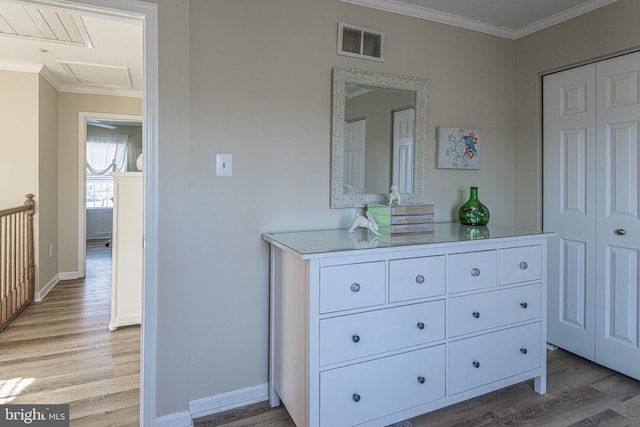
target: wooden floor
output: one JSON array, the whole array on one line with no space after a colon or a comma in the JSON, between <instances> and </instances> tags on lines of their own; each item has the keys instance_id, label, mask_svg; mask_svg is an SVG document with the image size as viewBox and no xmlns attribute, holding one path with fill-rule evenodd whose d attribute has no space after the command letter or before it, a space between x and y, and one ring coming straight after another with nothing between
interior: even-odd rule
<instances>
[{"instance_id":1,"label":"wooden floor","mask_svg":"<svg viewBox=\"0 0 640 427\"><path fill-rule=\"evenodd\" d=\"M561 350L548 352L548 393L541 396L534 392L532 380L525 382L409 420L413 427L484 426L547 426L551 427L580 426L604 426L609 427L640 426L640 382L629 378ZM197 419L194 423L194 427L226 426L254 426L295 427L284 407L272 409L264 402L246 407Z\"/></svg>"},{"instance_id":2,"label":"wooden floor","mask_svg":"<svg viewBox=\"0 0 640 427\"><path fill-rule=\"evenodd\" d=\"M39 303L33 303L8 327L0 335L0 403L23 404L70 404L71 426L139 426L140 327L136 326L121 328L113 332L109 332L111 287L111 250L103 246L87 249L87 276L84 280L62 281Z\"/></svg>"}]
</instances>

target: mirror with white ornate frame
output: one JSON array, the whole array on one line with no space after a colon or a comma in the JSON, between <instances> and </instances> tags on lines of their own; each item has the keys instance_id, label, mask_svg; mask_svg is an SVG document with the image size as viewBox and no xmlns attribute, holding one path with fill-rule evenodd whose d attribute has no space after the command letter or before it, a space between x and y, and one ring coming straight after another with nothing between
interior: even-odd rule
<instances>
[{"instance_id":1,"label":"mirror with white ornate frame","mask_svg":"<svg viewBox=\"0 0 640 427\"><path fill-rule=\"evenodd\" d=\"M405 105L401 108L389 110L387 105L384 113L389 117L400 111L409 111L415 113L414 126L407 131L413 137L409 155L404 157L412 169L407 172L409 184L401 193L402 204L427 204L427 194L426 189L428 114L429 85L427 79L337 67L333 69L332 141L331 156L331 208L343 208L364 207L369 204L388 203L389 189L383 184L375 188L376 192L363 192L369 190L366 183L356 188L349 182L353 173L347 165L351 156L345 154L345 140L347 133L352 135L352 122L347 112L347 97L352 90L374 91L391 93L395 96L409 94L416 105ZM402 180L397 171L392 172L388 169L377 167L375 171L389 178L381 181L400 186L397 180ZM388 159L383 159L377 163L390 165L398 162L393 160L393 143L389 141ZM361 169L362 177L366 174ZM387 135L390 140L393 135ZM366 168L363 162L361 168Z\"/></svg>"}]
</instances>

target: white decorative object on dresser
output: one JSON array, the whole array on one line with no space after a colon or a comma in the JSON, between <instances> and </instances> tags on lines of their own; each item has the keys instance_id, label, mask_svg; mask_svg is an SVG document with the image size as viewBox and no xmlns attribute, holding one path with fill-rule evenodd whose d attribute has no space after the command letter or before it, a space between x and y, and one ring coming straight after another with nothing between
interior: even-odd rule
<instances>
[{"instance_id":1,"label":"white decorative object on dresser","mask_svg":"<svg viewBox=\"0 0 640 427\"><path fill-rule=\"evenodd\" d=\"M113 223L111 320L108 328L112 331L123 325L141 324L142 298L142 267L143 259L142 236L143 217L142 200L142 172L112 173L114 182Z\"/></svg>"},{"instance_id":2,"label":"white decorative object on dresser","mask_svg":"<svg viewBox=\"0 0 640 427\"><path fill-rule=\"evenodd\" d=\"M536 392L543 394L546 390L546 238L552 234L510 227L489 225L481 240L466 240L457 223L437 224L427 243L414 242L400 246L378 244L375 248L361 249L345 230L337 230L266 234L262 237L271 244L270 401L274 407L282 401L297 426L384 426L532 378ZM368 238L366 230L356 230L362 242Z\"/></svg>"}]
</instances>

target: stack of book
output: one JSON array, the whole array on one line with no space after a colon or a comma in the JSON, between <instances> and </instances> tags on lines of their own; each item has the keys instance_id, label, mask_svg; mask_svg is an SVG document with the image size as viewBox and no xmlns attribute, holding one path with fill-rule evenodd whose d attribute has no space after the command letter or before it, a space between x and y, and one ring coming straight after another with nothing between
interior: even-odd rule
<instances>
[{"instance_id":1,"label":"stack of book","mask_svg":"<svg viewBox=\"0 0 640 427\"><path fill-rule=\"evenodd\" d=\"M383 205L370 205L366 208L379 226L379 232L384 236L389 236L390 243L413 242L432 241L434 226L434 205L399 205L395 206Z\"/></svg>"}]
</instances>

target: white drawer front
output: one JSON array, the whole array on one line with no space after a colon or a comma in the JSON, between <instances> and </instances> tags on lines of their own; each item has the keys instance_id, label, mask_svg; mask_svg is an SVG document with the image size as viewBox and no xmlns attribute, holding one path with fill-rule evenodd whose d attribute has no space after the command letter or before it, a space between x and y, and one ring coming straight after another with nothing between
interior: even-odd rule
<instances>
[{"instance_id":1,"label":"white drawer front","mask_svg":"<svg viewBox=\"0 0 640 427\"><path fill-rule=\"evenodd\" d=\"M320 373L320 425L327 427L350 426L445 397L445 354L444 345L415 351Z\"/></svg>"},{"instance_id":2,"label":"white drawer front","mask_svg":"<svg viewBox=\"0 0 640 427\"><path fill-rule=\"evenodd\" d=\"M384 261L376 262L323 267L320 270L320 312L325 313L384 304L385 300L385 283L386 269Z\"/></svg>"},{"instance_id":3,"label":"white drawer front","mask_svg":"<svg viewBox=\"0 0 640 427\"><path fill-rule=\"evenodd\" d=\"M503 249L499 250L499 284L508 284L541 279L542 258L540 245Z\"/></svg>"},{"instance_id":4,"label":"white drawer front","mask_svg":"<svg viewBox=\"0 0 640 427\"><path fill-rule=\"evenodd\" d=\"M497 285L497 258L495 249L487 251L473 252L449 255L447 261L447 292L458 292L467 291L491 287Z\"/></svg>"},{"instance_id":5,"label":"white drawer front","mask_svg":"<svg viewBox=\"0 0 640 427\"><path fill-rule=\"evenodd\" d=\"M540 367L541 349L540 323L531 324L454 342L449 345L449 386L450 394L455 394L524 372L532 370Z\"/></svg>"},{"instance_id":6,"label":"white drawer front","mask_svg":"<svg viewBox=\"0 0 640 427\"><path fill-rule=\"evenodd\" d=\"M449 299L447 314L449 336L451 337L483 330L522 321L535 319L541 317L541 288L539 284L505 289Z\"/></svg>"},{"instance_id":7,"label":"white drawer front","mask_svg":"<svg viewBox=\"0 0 640 427\"><path fill-rule=\"evenodd\" d=\"M321 366L393 350L444 339L445 335L444 326L444 310L445 304L443 300L437 301L332 318L320 320L320 362Z\"/></svg>"},{"instance_id":8,"label":"white drawer front","mask_svg":"<svg viewBox=\"0 0 640 427\"><path fill-rule=\"evenodd\" d=\"M395 302L440 295L444 294L445 286L445 256L434 256L390 261L390 302Z\"/></svg>"}]
</instances>

